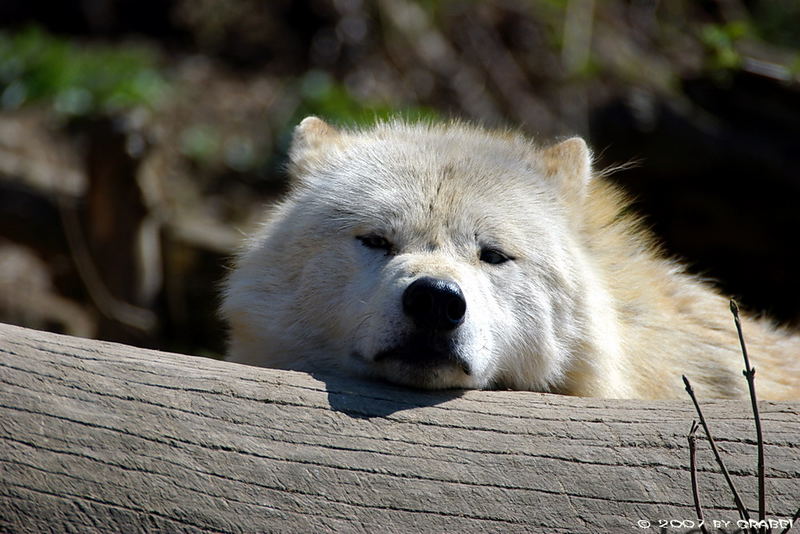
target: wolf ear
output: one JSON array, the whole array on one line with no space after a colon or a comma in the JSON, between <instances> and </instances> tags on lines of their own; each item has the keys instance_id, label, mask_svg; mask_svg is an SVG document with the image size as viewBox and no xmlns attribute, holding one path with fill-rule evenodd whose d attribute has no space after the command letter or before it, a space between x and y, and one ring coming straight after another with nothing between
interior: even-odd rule
<instances>
[{"instance_id":1,"label":"wolf ear","mask_svg":"<svg viewBox=\"0 0 800 534\"><path fill-rule=\"evenodd\" d=\"M328 147L335 143L341 137L341 133L335 128L316 116L307 116L295 127L289 151L289 155L292 166L297 170L303 170L320 157Z\"/></svg>"},{"instance_id":2,"label":"wolf ear","mask_svg":"<svg viewBox=\"0 0 800 534\"><path fill-rule=\"evenodd\" d=\"M569 202L582 203L586 195L586 190L591 178L591 165L592 155L584 140L579 137L574 137L565 140L555 145L545 149L541 153L541 158L543 170L545 177L554 182L565 199Z\"/></svg>"}]
</instances>

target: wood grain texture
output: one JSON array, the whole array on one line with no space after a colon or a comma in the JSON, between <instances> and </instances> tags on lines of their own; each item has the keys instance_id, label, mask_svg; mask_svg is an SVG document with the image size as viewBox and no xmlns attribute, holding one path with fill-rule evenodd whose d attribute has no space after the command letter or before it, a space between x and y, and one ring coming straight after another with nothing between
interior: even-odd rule
<instances>
[{"instance_id":1,"label":"wood grain texture","mask_svg":"<svg viewBox=\"0 0 800 534\"><path fill-rule=\"evenodd\" d=\"M506 391L422 392L361 381L249 367L0 325L0 531L5 532L520 532L658 532L658 520L693 520L686 434L695 415L689 399L665 402L614 401ZM760 403L766 441L768 515L789 518L800 501L800 403ZM754 427L747 401L703 402L704 410L744 501L752 509L756 503ZM736 520L732 500L704 439L698 439L699 484L707 519ZM640 518L654 522L650 530L636 527Z\"/></svg>"}]
</instances>

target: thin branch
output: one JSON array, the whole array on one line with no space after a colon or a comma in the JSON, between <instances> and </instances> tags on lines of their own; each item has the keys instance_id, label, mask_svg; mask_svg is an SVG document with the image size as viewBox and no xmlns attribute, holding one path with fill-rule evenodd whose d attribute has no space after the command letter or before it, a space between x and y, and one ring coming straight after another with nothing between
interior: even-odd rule
<instances>
[{"instance_id":1,"label":"thin branch","mask_svg":"<svg viewBox=\"0 0 800 534\"><path fill-rule=\"evenodd\" d=\"M738 335L745 364L745 368L743 374L747 380L754 417L757 438L758 460L759 523L763 525L759 529L762 534L766 533L765 520L766 515L765 472L765 465L764 444L760 417L755 388L755 368L751 367L743 335L739 313L738 305L734 300L730 300L730 305Z\"/></svg>"},{"instance_id":2,"label":"thin branch","mask_svg":"<svg viewBox=\"0 0 800 534\"><path fill-rule=\"evenodd\" d=\"M68 246L79 276L85 287L90 298L102 315L123 324L144 332L152 331L157 323L156 315L151 310L133 305L115 297L109 290L92 258L87 241L80 224L79 218L74 206L62 195L58 200L59 211Z\"/></svg>"},{"instance_id":3,"label":"thin branch","mask_svg":"<svg viewBox=\"0 0 800 534\"><path fill-rule=\"evenodd\" d=\"M734 502L740 515L740 518L750 523L750 516L739 495L724 463L720 455L715 442L711 434L691 385L687 377L682 375L685 388L691 399L697 412L700 422L702 425L718 464L726 480L734 498Z\"/></svg>"},{"instance_id":4,"label":"thin branch","mask_svg":"<svg viewBox=\"0 0 800 534\"><path fill-rule=\"evenodd\" d=\"M695 436L698 426L697 421L693 421L689 434L687 436L689 446L690 458L690 468L692 492L697 516L702 534L708 534L705 523L701 506L697 481L696 460L696 440Z\"/></svg>"}]
</instances>

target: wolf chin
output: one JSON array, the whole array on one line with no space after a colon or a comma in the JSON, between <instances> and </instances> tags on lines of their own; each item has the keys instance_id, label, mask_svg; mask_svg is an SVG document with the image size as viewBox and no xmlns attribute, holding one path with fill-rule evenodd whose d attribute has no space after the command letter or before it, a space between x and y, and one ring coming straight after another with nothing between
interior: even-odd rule
<instances>
[{"instance_id":1,"label":"wolf chin","mask_svg":"<svg viewBox=\"0 0 800 534\"><path fill-rule=\"evenodd\" d=\"M726 299L660 253L629 211L625 197L591 169L591 154L583 140L575 137L544 148L513 132L493 132L461 123L433 124L382 123L364 130L341 131L312 116L296 128L290 152L291 190L244 246L225 285L222 313L230 325L229 360L248 364L323 373L341 373L378 377L400 384L424 388L506 388L612 398L670 398L682 395L681 373L689 376L700 396L738 398L745 393L741 356ZM756 369L760 398L800 398L800 339L761 321L744 318L745 334Z\"/></svg>"}]
</instances>

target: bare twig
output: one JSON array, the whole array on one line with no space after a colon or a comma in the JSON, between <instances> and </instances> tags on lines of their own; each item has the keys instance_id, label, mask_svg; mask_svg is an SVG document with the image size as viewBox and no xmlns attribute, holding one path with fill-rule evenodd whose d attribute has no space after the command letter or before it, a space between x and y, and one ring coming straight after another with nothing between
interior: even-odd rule
<instances>
[{"instance_id":1,"label":"bare twig","mask_svg":"<svg viewBox=\"0 0 800 534\"><path fill-rule=\"evenodd\" d=\"M708 534L707 528L706 530L701 506L697 481L696 460L696 441L695 436L698 426L697 421L693 421L690 431L687 436L690 454L690 469L692 490L696 513L700 524L700 529L703 534Z\"/></svg>"},{"instance_id":2,"label":"bare twig","mask_svg":"<svg viewBox=\"0 0 800 534\"><path fill-rule=\"evenodd\" d=\"M110 292L93 260L75 208L64 196L60 196L58 205L64 230L72 257L79 275L92 301L97 307L101 314L118 322L145 332L152 331L157 322L154 313L150 310L136 306L117 298Z\"/></svg>"},{"instance_id":3,"label":"bare twig","mask_svg":"<svg viewBox=\"0 0 800 534\"><path fill-rule=\"evenodd\" d=\"M702 425L716 459L733 495L734 501L741 518L749 523L750 521L750 516L739 495L718 450L715 442L711 434L691 385L687 377L682 375L685 388L691 399L697 412L700 422Z\"/></svg>"},{"instance_id":4,"label":"bare twig","mask_svg":"<svg viewBox=\"0 0 800 534\"><path fill-rule=\"evenodd\" d=\"M760 417L755 389L754 376L755 378L755 368L751 367L743 335L739 313L738 305L734 300L730 300L730 305L738 335L745 364L745 368L743 373L747 380L752 407L754 415L757 439L758 461L759 522L762 525L759 530L763 534L766 532L765 521L766 512L765 497L765 468L764 445Z\"/></svg>"}]
</instances>

